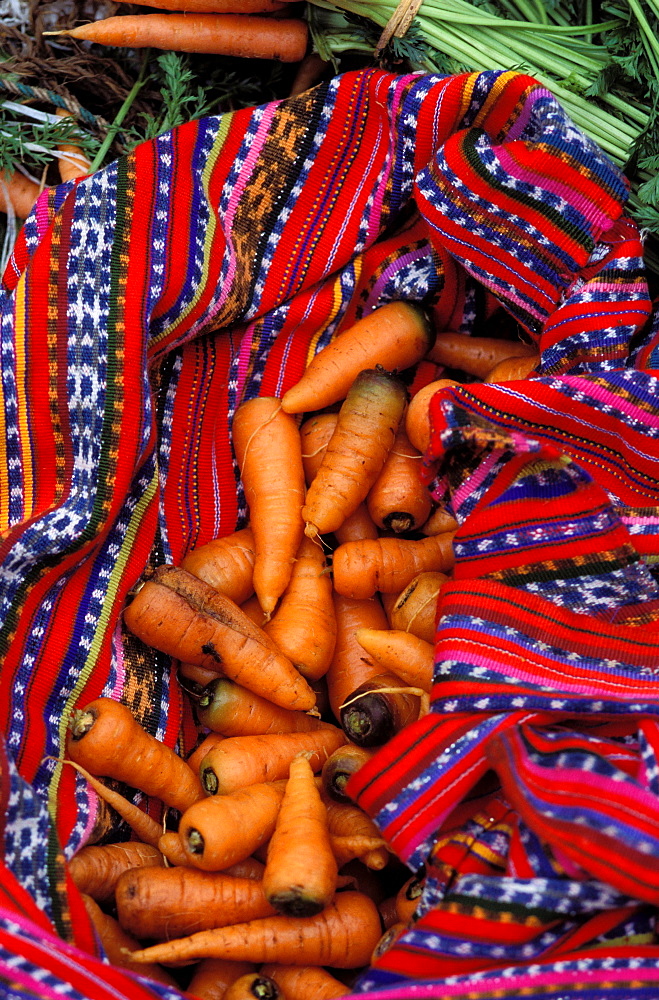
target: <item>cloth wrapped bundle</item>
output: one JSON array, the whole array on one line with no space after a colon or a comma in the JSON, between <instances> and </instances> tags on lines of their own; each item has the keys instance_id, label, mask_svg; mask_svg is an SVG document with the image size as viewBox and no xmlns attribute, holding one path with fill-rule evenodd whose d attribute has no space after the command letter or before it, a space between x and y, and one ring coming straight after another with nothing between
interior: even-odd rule
<instances>
[{"instance_id":1,"label":"cloth wrapped bundle","mask_svg":"<svg viewBox=\"0 0 659 1000\"><path fill-rule=\"evenodd\" d=\"M170 659L145 648L122 628L121 607L142 573L244 523L247 513L229 436L238 403L259 394L282 395L334 333L388 300L424 302L437 328L483 334L491 322L525 330L542 352L537 377L503 385L476 384L442 392L433 401L433 434L426 472L437 496L447 497L458 522L455 575L441 600L431 712L391 741L353 778L350 790L411 869L427 873L417 921L365 973L354 991L384 997L647 997L659 995L659 954L654 927L659 891L659 482L659 384L652 372L659 335L644 271L639 233L624 213L626 181L598 148L576 129L548 90L524 74L497 71L447 77L367 71L343 75L296 98L183 125L84 181L44 194L22 232L2 292L0 523L2 775L2 877L0 881L0 978L9 997L179 997L178 991L107 966L65 864L97 823L98 802L81 778L57 762L71 710L102 694L123 700L156 737L186 753L197 734ZM436 377L435 366L423 362L414 373L414 388Z\"/></svg>"}]
</instances>

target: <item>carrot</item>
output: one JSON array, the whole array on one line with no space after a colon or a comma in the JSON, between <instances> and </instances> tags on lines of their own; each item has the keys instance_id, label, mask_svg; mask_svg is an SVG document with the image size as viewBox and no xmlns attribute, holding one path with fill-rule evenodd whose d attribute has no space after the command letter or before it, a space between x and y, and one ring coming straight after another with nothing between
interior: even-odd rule
<instances>
[{"instance_id":1,"label":"carrot","mask_svg":"<svg viewBox=\"0 0 659 1000\"><path fill-rule=\"evenodd\" d=\"M131 842L84 846L68 861L68 869L75 885L83 893L90 896L98 902L105 902L112 898L118 880L121 874L130 869L150 866L163 867L163 856L156 846L136 841Z\"/></svg>"},{"instance_id":2,"label":"carrot","mask_svg":"<svg viewBox=\"0 0 659 1000\"><path fill-rule=\"evenodd\" d=\"M355 637L357 642L382 669L393 672L405 683L429 693L433 682L434 660L434 645L419 638L412 633L393 629L378 630L365 628L357 631Z\"/></svg>"},{"instance_id":3,"label":"carrot","mask_svg":"<svg viewBox=\"0 0 659 1000\"><path fill-rule=\"evenodd\" d=\"M413 876L403 884L396 896L396 909L397 917L399 921L406 924L410 923L419 904L424 888L424 879Z\"/></svg>"},{"instance_id":4,"label":"carrot","mask_svg":"<svg viewBox=\"0 0 659 1000\"><path fill-rule=\"evenodd\" d=\"M254 593L252 578L255 558L254 538L251 527L246 527L221 538L215 539L191 550L183 559L181 567L240 605Z\"/></svg>"},{"instance_id":5,"label":"carrot","mask_svg":"<svg viewBox=\"0 0 659 1000\"><path fill-rule=\"evenodd\" d=\"M96 901L89 896L83 894L83 901L88 914L94 926L110 964L116 967L127 969L141 976L147 976L153 980L171 986L176 986L175 981L171 974L155 962L148 962L146 966L132 961L131 954L139 945L136 939L123 930L116 919L103 911Z\"/></svg>"},{"instance_id":6,"label":"carrot","mask_svg":"<svg viewBox=\"0 0 659 1000\"><path fill-rule=\"evenodd\" d=\"M310 485L320 467L323 458L338 421L338 412L314 414L301 424L300 431L301 451L306 484Z\"/></svg>"},{"instance_id":7,"label":"carrot","mask_svg":"<svg viewBox=\"0 0 659 1000\"><path fill-rule=\"evenodd\" d=\"M371 957L371 962L374 962L390 949L394 943L403 932L408 929L404 923L398 921L389 927L380 938L373 950Z\"/></svg>"},{"instance_id":8,"label":"carrot","mask_svg":"<svg viewBox=\"0 0 659 1000\"><path fill-rule=\"evenodd\" d=\"M223 870L226 875L230 875L242 878L247 878L259 881L262 880L265 864L252 856L250 856L230 866Z\"/></svg>"},{"instance_id":9,"label":"carrot","mask_svg":"<svg viewBox=\"0 0 659 1000\"><path fill-rule=\"evenodd\" d=\"M201 762L210 749L220 744L226 738L223 734L212 732L206 736L190 754L187 758L188 765L198 774Z\"/></svg>"},{"instance_id":10,"label":"carrot","mask_svg":"<svg viewBox=\"0 0 659 1000\"><path fill-rule=\"evenodd\" d=\"M70 759L61 761L71 765L80 773L94 790L103 802L109 806L128 824L140 841L156 847L161 831L161 826L139 807L118 792L109 788L80 765Z\"/></svg>"},{"instance_id":11,"label":"carrot","mask_svg":"<svg viewBox=\"0 0 659 1000\"><path fill-rule=\"evenodd\" d=\"M269 843L265 871L263 877L263 892L268 901L278 912L292 916L310 916L319 912L329 904L336 890L338 867L332 851L327 823L327 810L316 787L313 770L306 756L300 755L291 761L288 778L275 829Z\"/></svg>"},{"instance_id":12,"label":"carrot","mask_svg":"<svg viewBox=\"0 0 659 1000\"><path fill-rule=\"evenodd\" d=\"M44 32L43 35L62 35L103 45L130 48L151 48L188 52L227 55L248 58L279 60L283 62L299 62L306 52L308 36L307 24L299 19L279 20L254 15L180 12L113 16L65 30Z\"/></svg>"},{"instance_id":13,"label":"carrot","mask_svg":"<svg viewBox=\"0 0 659 1000\"><path fill-rule=\"evenodd\" d=\"M439 534L448 531L453 531L457 530L458 524L454 518L443 506L439 505L431 514L420 530L424 535Z\"/></svg>"},{"instance_id":14,"label":"carrot","mask_svg":"<svg viewBox=\"0 0 659 1000\"><path fill-rule=\"evenodd\" d=\"M393 374L382 369L368 369L359 373L352 385L340 410L336 428L328 445L319 469L308 490L305 504L302 510L306 533L311 536L335 531L366 497L382 468L393 443L406 406L407 392L402 382Z\"/></svg>"},{"instance_id":15,"label":"carrot","mask_svg":"<svg viewBox=\"0 0 659 1000\"><path fill-rule=\"evenodd\" d=\"M418 573L429 570L443 572L450 570L454 564L453 533L447 532L440 535L427 536L420 539L405 539L394 537L386 537L345 543L336 549L333 556L333 581L336 592L351 599L367 599L377 591L396 593L406 586Z\"/></svg>"},{"instance_id":16,"label":"carrot","mask_svg":"<svg viewBox=\"0 0 659 1000\"><path fill-rule=\"evenodd\" d=\"M179 826L179 835L190 866L207 871L220 871L248 857L272 836L285 785L284 781L247 786L227 795L209 797L196 803L182 815Z\"/></svg>"},{"instance_id":17,"label":"carrot","mask_svg":"<svg viewBox=\"0 0 659 1000\"><path fill-rule=\"evenodd\" d=\"M262 881L234 876L223 872L209 872L187 867L171 867L163 869L142 868L124 872L117 882L115 897L119 923L125 930L139 938L171 939L188 935L197 931L267 916L276 911L265 897Z\"/></svg>"},{"instance_id":18,"label":"carrot","mask_svg":"<svg viewBox=\"0 0 659 1000\"><path fill-rule=\"evenodd\" d=\"M310 52L304 58L301 62L297 70L289 92L289 97L297 96L303 93L320 82L325 74L331 67L331 63L325 60L318 53Z\"/></svg>"},{"instance_id":19,"label":"carrot","mask_svg":"<svg viewBox=\"0 0 659 1000\"><path fill-rule=\"evenodd\" d=\"M437 333L434 344L427 355L428 359L443 366L463 371L484 380L489 372L502 361L514 358L524 358L537 353L537 349L520 341L510 341L486 337L475 337L455 332Z\"/></svg>"},{"instance_id":20,"label":"carrot","mask_svg":"<svg viewBox=\"0 0 659 1000\"><path fill-rule=\"evenodd\" d=\"M388 625L387 619L381 604L377 598L369 598L362 600L356 600L334 593L335 614L337 623L337 638L333 657L326 678L329 702L334 717L338 719L341 705L355 688L370 677L381 672L381 667L367 655L355 638L355 633L358 628L386 629Z\"/></svg>"},{"instance_id":21,"label":"carrot","mask_svg":"<svg viewBox=\"0 0 659 1000\"><path fill-rule=\"evenodd\" d=\"M225 795L247 785L287 778L291 761L299 753L307 753L312 768L319 772L324 762L331 753L345 742L345 736L340 728L328 725L313 732L302 732L232 737L226 739L208 753L200 765L201 782L210 795Z\"/></svg>"},{"instance_id":22,"label":"carrot","mask_svg":"<svg viewBox=\"0 0 659 1000\"><path fill-rule=\"evenodd\" d=\"M188 764L171 749L144 730L127 706L108 698L97 698L85 707L74 711L70 720L67 739L67 754L75 762L98 775L113 778L134 787L176 809L182 811L205 795L198 777Z\"/></svg>"},{"instance_id":23,"label":"carrot","mask_svg":"<svg viewBox=\"0 0 659 1000\"><path fill-rule=\"evenodd\" d=\"M225 994L225 1000L280 1000L282 994L278 985L271 979L258 972L251 972L240 977L231 984Z\"/></svg>"},{"instance_id":24,"label":"carrot","mask_svg":"<svg viewBox=\"0 0 659 1000\"><path fill-rule=\"evenodd\" d=\"M177 673L177 679L186 692L192 697L200 695L205 687L221 675L220 670L213 670L193 664L185 663L181 663L178 668Z\"/></svg>"},{"instance_id":25,"label":"carrot","mask_svg":"<svg viewBox=\"0 0 659 1000\"><path fill-rule=\"evenodd\" d=\"M197 13L227 13L248 14L267 13L286 9L287 4L278 0L236 0L157 0L157 10L183 11ZM118 0L118 2L130 3L152 7L156 5L145 0Z\"/></svg>"},{"instance_id":26,"label":"carrot","mask_svg":"<svg viewBox=\"0 0 659 1000\"><path fill-rule=\"evenodd\" d=\"M538 365L541 357L536 353L533 356L521 358L511 358L501 362L490 371L485 379L485 383L500 383L525 379L529 376Z\"/></svg>"},{"instance_id":27,"label":"carrot","mask_svg":"<svg viewBox=\"0 0 659 1000\"><path fill-rule=\"evenodd\" d=\"M349 740L361 746L374 747L383 745L405 726L418 719L421 707L421 689L407 686L395 675L390 673L382 673L370 679L353 691L341 708L340 719L342 727Z\"/></svg>"},{"instance_id":28,"label":"carrot","mask_svg":"<svg viewBox=\"0 0 659 1000\"><path fill-rule=\"evenodd\" d=\"M261 966L261 973L273 980L280 986L286 1000L332 1000L350 993L350 989L324 968L316 966L284 965L271 963Z\"/></svg>"},{"instance_id":29,"label":"carrot","mask_svg":"<svg viewBox=\"0 0 659 1000\"><path fill-rule=\"evenodd\" d=\"M366 502L370 516L378 527L397 534L417 530L429 517L432 505L430 492L420 479L422 454L411 445L403 423L399 428L392 448L377 479L369 491Z\"/></svg>"},{"instance_id":30,"label":"carrot","mask_svg":"<svg viewBox=\"0 0 659 1000\"><path fill-rule=\"evenodd\" d=\"M242 613L237 605L205 583L183 570L170 566L159 566L124 611L124 619L129 629L146 643L180 660L203 666L220 668L230 678L283 707L307 711L316 703L314 693L289 660L276 650L270 639Z\"/></svg>"},{"instance_id":31,"label":"carrot","mask_svg":"<svg viewBox=\"0 0 659 1000\"><path fill-rule=\"evenodd\" d=\"M427 452L430 441L430 428L429 407L430 401L437 391L454 386L459 386L459 383L451 379L440 379L425 385L414 394L411 399L405 415L405 429L411 443L423 456Z\"/></svg>"},{"instance_id":32,"label":"carrot","mask_svg":"<svg viewBox=\"0 0 659 1000\"><path fill-rule=\"evenodd\" d=\"M58 158L58 171L62 182L77 179L86 176L89 172L91 163L78 145L73 143L60 143L57 148L59 152L66 155ZM56 115L62 118L72 118L71 113L64 108L56 108Z\"/></svg>"},{"instance_id":33,"label":"carrot","mask_svg":"<svg viewBox=\"0 0 659 1000\"><path fill-rule=\"evenodd\" d=\"M315 731L326 726L317 716L281 708L269 701L256 695L227 678L219 677L206 688L196 706L199 722L204 726L227 737L290 732Z\"/></svg>"},{"instance_id":34,"label":"carrot","mask_svg":"<svg viewBox=\"0 0 659 1000\"><path fill-rule=\"evenodd\" d=\"M41 187L32 180L17 170L10 172L0 169L0 212L8 213L11 209L18 218L25 219L29 215L41 192Z\"/></svg>"},{"instance_id":35,"label":"carrot","mask_svg":"<svg viewBox=\"0 0 659 1000\"><path fill-rule=\"evenodd\" d=\"M338 545L348 541L354 541L369 538L374 539L379 537L379 532L368 510L366 502L362 502L352 513L347 516L340 527L335 530L334 535Z\"/></svg>"},{"instance_id":36,"label":"carrot","mask_svg":"<svg viewBox=\"0 0 659 1000\"><path fill-rule=\"evenodd\" d=\"M249 962L237 962L221 959L207 958L198 962L185 992L199 1000L224 1000L228 988L236 980L247 973L256 971L254 964Z\"/></svg>"},{"instance_id":37,"label":"carrot","mask_svg":"<svg viewBox=\"0 0 659 1000\"><path fill-rule=\"evenodd\" d=\"M331 754L324 764L321 773L322 782L325 793L335 800L341 802L348 802L352 801L345 795L345 787L349 778L361 768L373 755L375 751L347 743Z\"/></svg>"},{"instance_id":38,"label":"carrot","mask_svg":"<svg viewBox=\"0 0 659 1000\"><path fill-rule=\"evenodd\" d=\"M448 579L445 573L434 571L424 571L413 578L397 597L388 614L390 625L393 630L406 631L428 643L434 644L436 616L438 598L441 587Z\"/></svg>"},{"instance_id":39,"label":"carrot","mask_svg":"<svg viewBox=\"0 0 659 1000\"><path fill-rule=\"evenodd\" d=\"M322 547L316 542L304 536L299 547L289 583L273 616L264 626L264 631L282 652L307 679L316 680L327 672L333 654L336 638L336 622L332 597L332 581L326 569L325 556Z\"/></svg>"},{"instance_id":40,"label":"carrot","mask_svg":"<svg viewBox=\"0 0 659 1000\"><path fill-rule=\"evenodd\" d=\"M256 594L255 594L239 605L244 614L260 628L263 628L268 616L265 615Z\"/></svg>"},{"instance_id":41,"label":"carrot","mask_svg":"<svg viewBox=\"0 0 659 1000\"><path fill-rule=\"evenodd\" d=\"M398 301L388 303L374 310L343 331L313 357L300 380L283 395L281 404L286 412L297 413L321 409L346 397L353 382L362 370L378 365L390 370L401 370L413 366L428 352L432 339L429 323L423 311L414 303Z\"/></svg>"},{"instance_id":42,"label":"carrot","mask_svg":"<svg viewBox=\"0 0 659 1000\"><path fill-rule=\"evenodd\" d=\"M396 907L396 895L388 897L378 904L380 914L383 925L386 930L395 924L399 922L399 919Z\"/></svg>"},{"instance_id":43,"label":"carrot","mask_svg":"<svg viewBox=\"0 0 659 1000\"><path fill-rule=\"evenodd\" d=\"M302 509L305 491L300 435L295 419L282 411L280 400L273 397L257 397L242 404L236 411L232 426L233 442L249 508L255 548L254 589L266 615L270 615L289 582L293 564L303 535Z\"/></svg>"},{"instance_id":44,"label":"carrot","mask_svg":"<svg viewBox=\"0 0 659 1000\"><path fill-rule=\"evenodd\" d=\"M341 867L347 863L358 858L369 859L366 863L379 870L387 864L388 854L383 837L374 838L357 835L330 835L330 843L338 866Z\"/></svg>"},{"instance_id":45,"label":"carrot","mask_svg":"<svg viewBox=\"0 0 659 1000\"><path fill-rule=\"evenodd\" d=\"M187 856L184 851L178 832L170 830L162 833L158 841L158 849L166 860L169 865L179 866L183 866L187 865Z\"/></svg>"},{"instance_id":46,"label":"carrot","mask_svg":"<svg viewBox=\"0 0 659 1000\"><path fill-rule=\"evenodd\" d=\"M365 965L382 933L377 907L366 895L346 890L337 894L333 902L320 913L311 917L276 916L202 932L168 943L161 943L135 952L130 956L134 962L162 961L167 963L199 959L209 956L241 960L250 959L258 963L309 964L351 969Z\"/></svg>"},{"instance_id":47,"label":"carrot","mask_svg":"<svg viewBox=\"0 0 659 1000\"><path fill-rule=\"evenodd\" d=\"M323 792L323 800L328 811L328 826L335 848L339 846L340 838L346 838L345 846L348 847L348 840L352 839L353 857L359 857L367 866L378 870L386 866L389 858L389 853L381 837L379 829L367 814L359 807L351 802L339 802L333 800ZM361 845L355 843L358 839L362 841Z\"/></svg>"}]
</instances>

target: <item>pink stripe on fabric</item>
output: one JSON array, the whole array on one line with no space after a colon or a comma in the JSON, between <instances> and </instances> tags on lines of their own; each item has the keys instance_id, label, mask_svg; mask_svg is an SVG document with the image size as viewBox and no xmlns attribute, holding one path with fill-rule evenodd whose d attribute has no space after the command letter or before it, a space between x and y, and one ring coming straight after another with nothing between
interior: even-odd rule
<instances>
[{"instance_id":1,"label":"pink stripe on fabric","mask_svg":"<svg viewBox=\"0 0 659 1000\"><path fill-rule=\"evenodd\" d=\"M373 207L370 215L366 241L369 245L378 234L382 210L382 206L387 184L387 180L390 175L394 159L395 149L394 136L395 134L393 128L390 132L390 152L386 159L381 181L374 198ZM409 77L401 77L394 91L392 102L391 117L393 118L396 110L400 103L400 94L409 86ZM373 143L373 148L377 149L380 143ZM378 90L383 86L379 83Z\"/></svg>"},{"instance_id":2,"label":"pink stripe on fabric","mask_svg":"<svg viewBox=\"0 0 659 1000\"><path fill-rule=\"evenodd\" d=\"M255 323L251 323L245 330L241 340L238 358L237 373L236 398L240 399L247 374L249 370L249 364L255 329Z\"/></svg>"},{"instance_id":3,"label":"pink stripe on fabric","mask_svg":"<svg viewBox=\"0 0 659 1000\"><path fill-rule=\"evenodd\" d=\"M34 977L12 964L5 963L0 958L0 976L8 982L13 982L25 987L32 994L41 998L51 998L51 1000L62 1000L63 994L61 989L52 989L39 978Z\"/></svg>"},{"instance_id":4,"label":"pink stripe on fabric","mask_svg":"<svg viewBox=\"0 0 659 1000\"><path fill-rule=\"evenodd\" d=\"M561 381L594 398L603 404L619 410L636 420L642 425L659 428L659 416L654 416L647 410L643 410L593 380L589 379L585 387L584 380L575 376L563 376Z\"/></svg>"},{"instance_id":5,"label":"pink stripe on fabric","mask_svg":"<svg viewBox=\"0 0 659 1000\"><path fill-rule=\"evenodd\" d=\"M466 479L455 493L453 497L451 505L454 510L458 511L464 501L468 499L475 490L477 490L489 473L492 467L500 458L503 453L503 449L496 449L485 459L480 463L477 469L471 476Z\"/></svg>"}]
</instances>

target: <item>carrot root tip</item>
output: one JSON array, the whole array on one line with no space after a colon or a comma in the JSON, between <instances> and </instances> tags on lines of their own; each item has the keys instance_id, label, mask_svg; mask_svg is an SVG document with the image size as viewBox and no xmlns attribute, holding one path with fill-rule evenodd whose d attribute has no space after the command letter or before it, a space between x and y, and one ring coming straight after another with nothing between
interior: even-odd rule
<instances>
[{"instance_id":1,"label":"carrot root tip","mask_svg":"<svg viewBox=\"0 0 659 1000\"><path fill-rule=\"evenodd\" d=\"M281 914L294 917L306 917L313 916L321 912L325 906L325 901L320 901L304 896L300 889L292 887L290 889L269 895L268 900L273 907Z\"/></svg>"},{"instance_id":2,"label":"carrot root tip","mask_svg":"<svg viewBox=\"0 0 659 1000\"><path fill-rule=\"evenodd\" d=\"M186 838L189 851L194 855L200 856L203 855L205 848L205 844L203 836L200 831L192 827L188 832Z\"/></svg>"},{"instance_id":3,"label":"carrot root tip","mask_svg":"<svg viewBox=\"0 0 659 1000\"><path fill-rule=\"evenodd\" d=\"M219 781L216 774L212 768L208 767L209 768L204 768L201 774L201 781L204 788L209 795L214 795L218 794L219 786Z\"/></svg>"}]
</instances>

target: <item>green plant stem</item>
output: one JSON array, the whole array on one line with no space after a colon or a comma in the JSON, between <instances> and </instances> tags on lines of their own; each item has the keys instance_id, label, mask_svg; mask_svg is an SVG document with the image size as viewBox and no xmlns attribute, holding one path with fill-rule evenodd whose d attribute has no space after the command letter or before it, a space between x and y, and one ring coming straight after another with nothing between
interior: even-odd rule
<instances>
[{"instance_id":1,"label":"green plant stem","mask_svg":"<svg viewBox=\"0 0 659 1000\"><path fill-rule=\"evenodd\" d=\"M147 79L147 71L150 49L145 49L139 74L111 124L106 136L90 166L89 173L93 173L101 167L115 137L137 95Z\"/></svg>"}]
</instances>

